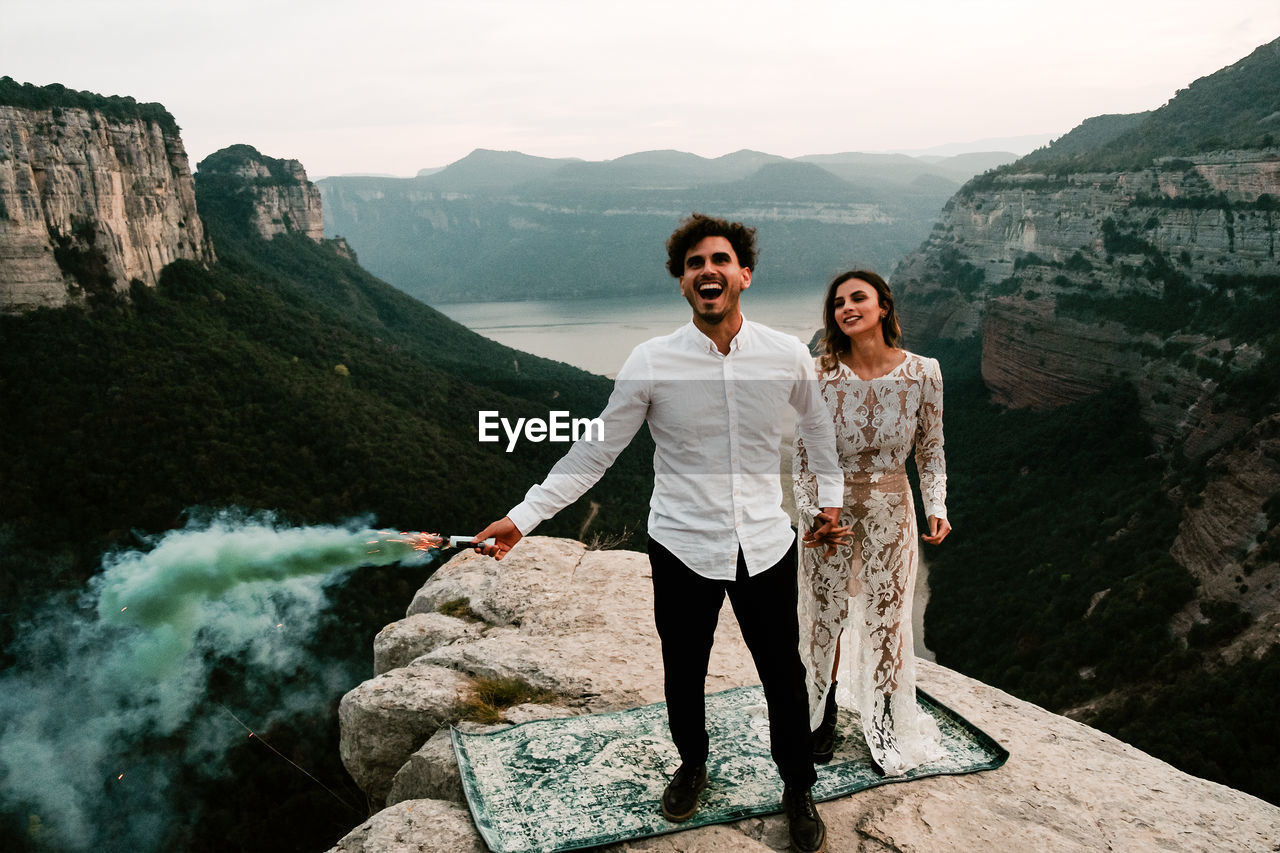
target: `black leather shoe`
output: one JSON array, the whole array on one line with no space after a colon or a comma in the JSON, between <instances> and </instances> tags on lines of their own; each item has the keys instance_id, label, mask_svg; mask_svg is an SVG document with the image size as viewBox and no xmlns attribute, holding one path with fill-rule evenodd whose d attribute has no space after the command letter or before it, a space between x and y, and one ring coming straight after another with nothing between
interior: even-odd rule
<instances>
[{"instance_id":1,"label":"black leather shoe","mask_svg":"<svg viewBox=\"0 0 1280 853\"><path fill-rule=\"evenodd\" d=\"M837 718L837 707L835 699L836 682L832 681L827 695L823 718L818 728L812 734L812 742L813 762L819 764L826 764L833 758L835 745L835 737Z\"/></svg>"},{"instance_id":2,"label":"black leather shoe","mask_svg":"<svg viewBox=\"0 0 1280 853\"><path fill-rule=\"evenodd\" d=\"M818 813L812 797L811 789L796 790L787 785L783 793L782 804L789 822L789 833L793 848L799 853L820 853L825 849L826 827Z\"/></svg>"},{"instance_id":3,"label":"black leather shoe","mask_svg":"<svg viewBox=\"0 0 1280 853\"><path fill-rule=\"evenodd\" d=\"M705 763L694 767L683 763L671 779L662 796L661 807L664 817L671 822L681 822L687 820L697 811L699 794L707 787L708 781Z\"/></svg>"}]
</instances>

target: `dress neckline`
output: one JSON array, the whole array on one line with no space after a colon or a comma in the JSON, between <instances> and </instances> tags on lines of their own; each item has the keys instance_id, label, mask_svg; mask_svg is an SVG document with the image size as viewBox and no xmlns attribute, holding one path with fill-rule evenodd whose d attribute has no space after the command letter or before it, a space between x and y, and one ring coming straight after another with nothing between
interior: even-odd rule
<instances>
[{"instance_id":1,"label":"dress neckline","mask_svg":"<svg viewBox=\"0 0 1280 853\"><path fill-rule=\"evenodd\" d=\"M841 359L837 358L837 363L843 371L845 371L855 379L864 382L869 382L887 378L891 376L902 368L910 358L912 354L908 351L902 350L903 356L902 360L892 368L884 373L877 376L865 379L857 374L856 371Z\"/></svg>"}]
</instances>

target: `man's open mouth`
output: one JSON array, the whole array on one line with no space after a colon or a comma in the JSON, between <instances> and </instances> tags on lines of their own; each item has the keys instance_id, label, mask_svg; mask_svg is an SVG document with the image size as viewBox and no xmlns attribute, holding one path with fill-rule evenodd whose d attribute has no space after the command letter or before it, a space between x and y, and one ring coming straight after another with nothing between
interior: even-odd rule
<instances>
[{"instance_id":1,"label":"man's open mouth","mask_svg":"<svg viewBox=\"0 0 1280 853\"><path fill-rule=\"evenodd\" d=\"M724 291L724 285L719 282L705 282L698 285L697 291L700 298L710 300L718 298Z\"/></svg>"}]
</instances>

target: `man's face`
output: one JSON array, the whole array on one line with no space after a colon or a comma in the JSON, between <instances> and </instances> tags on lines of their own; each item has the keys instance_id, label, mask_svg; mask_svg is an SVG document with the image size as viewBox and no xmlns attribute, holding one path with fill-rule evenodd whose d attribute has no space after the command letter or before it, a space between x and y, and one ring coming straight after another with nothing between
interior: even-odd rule
<instances>
[{"instance_id":1,"label":"man's face","mask_svg":"<svg viewBox=\"0 0 1280 853\"><path fill-rule=\"evenodd\" d=\"M739 293L750 285L751 270L740 266L735 252L728 239L719 236L705 237L687 251L684 261L684 271L680 281L681 292L692 307L695 317L710 325L716 325L728 318L735 318L739 312Z\"/></svg>"}]
</instances>

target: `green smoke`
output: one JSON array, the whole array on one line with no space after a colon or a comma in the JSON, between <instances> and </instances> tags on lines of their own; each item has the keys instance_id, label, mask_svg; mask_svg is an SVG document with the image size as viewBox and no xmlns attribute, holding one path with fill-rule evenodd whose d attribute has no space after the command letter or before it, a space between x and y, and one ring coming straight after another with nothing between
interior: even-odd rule
<instances>
[{"instance_id":1,"label":"green smoke","mask_svg":"<svg viewBox=\"0 0 1280 853\"><path fill-rule=\"evenodd\" d=\"M359 566L426 561L433 555L415 549L414 534L369 529L366 525L290 527L269 517L227 512L153 539L148 550L109 554L91 585L82 610L58 602L32 616L8 651L18 663L0 674L0 813L31 816L31 831L40 830L41 850L155 850L175 816L168 800L171 782L185 772L217 776L223 751L244 734L220 707L207 702L210 673L219 658L241 662L241 692L253 706L256 725L264 728L298 710L332 701L350 686L348 673L324 664L314 666L308 644L329 598L325 589ZM280 695L262 687L290 681L302 670L308 674Z\"/></svg>"},{"instance_id":2,"label":"green smoke","mask_svg":"<svg viewBox=\"0 0 1280 853\"><path fill-rule=\"evenodd\" d=\"M264 520L249 524L223 517L203 529L178 531L164 536L150 552L128 552L107 557L97 583L99 620L104 624L141 627L148 635L137 651L152 676L162 675L192 648L197 632L211 621L210 611L222 606L240 606L246 594L266 593L294 579L327 577L365 566L409 562L422 558L424 553L415 549L410 535L361 527L316 526L300 528L280 527Z\"/></svg>"}]
</instances>

